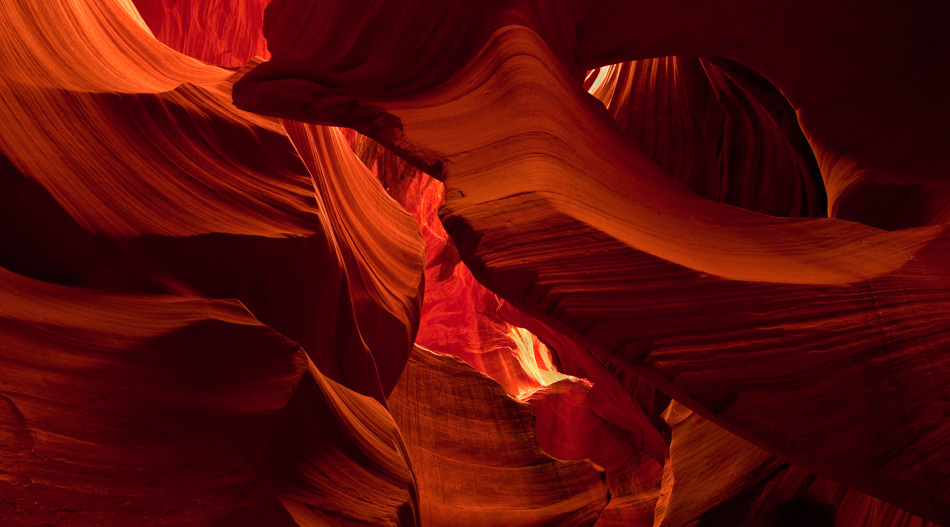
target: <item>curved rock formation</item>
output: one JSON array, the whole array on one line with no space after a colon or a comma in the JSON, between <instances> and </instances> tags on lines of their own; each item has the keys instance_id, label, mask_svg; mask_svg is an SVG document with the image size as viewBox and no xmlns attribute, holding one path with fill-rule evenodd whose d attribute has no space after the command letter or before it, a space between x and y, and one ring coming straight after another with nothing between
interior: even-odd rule
<instances>
[{"instance_id":1,"label":"curved rock formation","mask_svg":"<svg viewBox=\"0 0 950 527\"><path fill-rule=\"evenodd\" d=\"M590 76L588 90L605 104L610 114L635 146L672 176L704 198L776 216L824 216L826 207L824 191L816 161L796 121L793 109L769 82L749 69L731 61L682 57L665 57L622 63L594 70Z\"/></svg>"},{"instance_id":2,"label":"curved rock formation","mask_svg":"<svg viewBox=\"0 0 950 527\"><path fill-rule=\"evenodd\" d=\"M361 336L373 353L384 390L388 393L398 380L416 336L420 317L424 279L424 250L415 221L385 191L378 180L353 154L339 129L285 121L283 125L312 175L318 198L329 219L329 223L347 273L347 283Z\"/></svg>"},{"instance_id":3,"label":"curved rock formation","mask_svg":"<svg viewBox=\"0 0 950 527\"><path fill-rule=\"evenodd\" d=\"M948 342L947 127L948 7L928 0L900 4L800 1L796 3L491 0L479 3L264 0L24 0L0 5L0 287L0 524L241 526L390 525L919 526L950 522Z\"/></svg>"},{"instance_id":4,"label":"curved rock formation","mask_svg":"<svg viewBox=\"0 0 950 527\"><path fill-rule=\"evenodd\" d=\"M300 526L316 525L375 526L407 527L421 525L419 489L401 433L387 408L374 399L359 394L323 376L311 363L308 374L282 412L272 437L268 457L270 482L286 510Z\"/></svg>"},{"instance_id":5,"label":"curved rock formation","mask_svg":"<svg viewBox=\"0 0 950 527\"><path fill-rule=\"evenodd\" d=\"M767 525L884 526L929 526L934 525L893 505L839 485L781 460L716 426L675 402L664 414L672 426L673 432L669 458L664 468L663 484L656 510L655 526L659 527L732 525L751 526Z\"/></svg>"},{"instance_id":6,"label":"curved rock formation","mask_svg":"<svg viewBox=\"0 0 950 527\"><path fill-rule=\"evenodd\" d=\"M782 1L766 5L735 2L713 4L697 1L658 4L646 2L603 1L589 3L590 10L577 27L577 59L588 68L633 59L677 55L726 57L749 66L769 79L787 97L816 156L828 195L830 215L888 229L947 223L949 194L944 177L948 160L945 145L950 137L943 123L949 109L944 94L950 81L944 73L950 60L950 43L944 30L950 18L950 10L944 3L918 0L896 5L885 2L852 2Z\"/></svg>"},{"instance_id":7,"label":"curved rock formation","mask_svg":"<svg viewBox=\"0 0 950 527\"><path fill-rule=\"evenodd\" d=\"M590 459L605 469L611 496L610 502L597 520L596 527L629 526L652 526L654 522L654 511L660 488L660 480L663 468L661 464L647 455L621 430L592 411L589 394L592 388L588 382L575 379L564 379L534 391L525 400L534 406L537 417L536 432L539 443L545 451L560 459Z\"/></svg>"},{"instance_id":8,"label":"curved rock formation","mask_svg":"<svg viewBox=\"0 0 950 527\"><path fill-rule=\"evenodd\" d=\"M240 303L169 295L125 295L43 283L1 270L0 330L3 336L0 359L4 373L0 396L2 450L0 456L0 520L22 526L59 525L295 525L308 517L333 514L367 525L414 525L415 502L412 478L394 424L383 406L322 377L298 345L257 321ZM346 507L342 497L371 496L375 506ZM362 477L346 482L337 474L359 472Z\"/></svg>"},{"instance_id":9,"label":"curved rock formation","mask_svg":"<svg viewBox=\"0 0 950 527\"><path fill-rule=\"evenodd\" d=\"M691 194L623 140L614 123L582 90L578 65L570 60L571 34L554 31L575 13L567 7L508 26L512 12L501 7L478 18L477 27L460 29L459 40L482 39L482 48L471 58L458 50L456 65L442 64L441 78L426 77L391 89L387 68L368 79L365 57L405 65L406 59L367 32L349 50L362 50L335 61L321 59L326 37L304 33L314 8L287 1L272 3L264 34L275 39L274 59L247 75L234 90L238 105L273 115L351 126L388 146L447 183L443 220L470 269L491 289L583 343L614 369L632 372L716 423L819 474L896 503L927 518L945 520L950 502L946 431L941 416L947 413L946 362L937 352L947 341L947 235L942 225L891 233L845 221L779 219L712 203ZM635 58L621 53L652 55L671 45L662 39L652 48L619 41L616 52L592 51L593 45L631 31L616 16L597 29L612 36L599 37L579 26L581 61ZM358 24L374 15L338 7L336 24ZM813 134L806 118L803 129L816 148L837 138ZM585 19L587 25L610 10L607 2ZM442 43L438 33L418 36L437 49ZM827 155L819 151L818 160L827 179ZM837 411L816 415L814 408L831 408ZM801 115L800 100L790 99Z\"/></svg>"},{"instance_id":10,"label":"curved rock formation","mask_svg":"<svg viewBox=\"0 0 950 527\"><path fill-rule=\"evenodd\" d=\"M592 526L609 499L603 470L588 461L558 461L543 452L534 437L534 417L529 407L508 395L502 387L454 357L415 347L404 374L388 401L394 417L405 437L419 487L422 525L435 527L500 525L521 526Z\"/></svg>"},{"instance_id":11,"label":"curved rock formation","mask_svg":"<svg viewBox=\"0 0 950 527\"><path fill-rule=\"evenodd\" d=\"M376 227L402 233L406 254L402 269L417 267L414 289L387 277L388 294L402 301L400 332L379 348L368 349L357 322L368 311L351 303L346 266L330 220L305 163L279 121L239 111L229 101L235 74L180 55L155 41L129 2L72 1L5 4L0 39L19 53L0 58L0 152L0 262L4 284L0 390L3 442L0 448L3 505L0 522L21 525L305 525L328 517L354 525L418 525L418 506L414 480L399 433L384 403L405 364L418 314L422 248L411 224L380 215Z\"/></svg>"},{"instance_id":12,"label":"curved rock formation","mask_svg":"<svg viewBox=\"0 0 950 527\"><path fill-rule=\"evenodd\" d=\"M100 47L88 52L107 56L113 77L90 70L81 78L59 79L53 75L19 78L15 68L5 78L3 117L9 124L0 135L0 147L19 173L40 185L14 183L54 208L57 220L39 218L22 226L9 222L11 240L2 257L6 267L33 275L37 269L70 283L97 283L110 288L144 288L150 291L196 291L211 297L241 299L261 320L303 345L323 373L380 400L393 387L411 346L421 292L421 245L407 215L397 210L386 221L375 220L376 227L389 229L390 246L362 249L358 262L336 243L326 198L315 194L311 176L279 122L236 110L228 101L234 74L198 63L159 45L127 12L117 9L95 11L88 25L109 27L113 33L84 37ZM369 328L381 318L366 306L361 288L343 288L343 268L356 277L367 274L358 267L382 249L405 251L387 281L382 311L396 311L402 339L373 337L374 352L368 350L356 326L349 296L355 296L361 316L370 310ZM73 51L68 33L45 48L27 47L36 62L48 61L65 69ZM128 91L126 64L145 50L156 54L154 71L132 72L144 93L122 95L103 93ZM78 2L48 16L47 24L68 27L68 8L78 13L99 4ZM40 31L39 20L26 18L34 12L23 11L23 20L11 12L21 38ZM76 232L77 241L65 247L54 242L56 231L34 232L51 226ZM11 215L30 202L9 192ZM375 357L386 363L382 389L376 379ZM316 321L336 321L336 332L323 331ZM116 51L107 44L123 37L126 47ZM374 204L388 198L377 188Z\"/></svg>"}]
</instances>

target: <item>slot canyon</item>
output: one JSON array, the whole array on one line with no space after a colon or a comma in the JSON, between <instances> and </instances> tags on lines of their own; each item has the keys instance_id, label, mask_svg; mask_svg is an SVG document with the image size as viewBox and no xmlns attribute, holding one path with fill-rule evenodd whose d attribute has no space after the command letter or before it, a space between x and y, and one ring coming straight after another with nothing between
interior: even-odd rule
<instances>
[{"instance_id":1,"label":"slot canyon","mask_svg":"<svg viewBox=\"0 0 950 527\"><path fill-rule=\"evenodd\" d=\"M940 0L719 0L0 0L0 527L901 527L950 526L950 5Z\"/></svg>"}]
</instances>

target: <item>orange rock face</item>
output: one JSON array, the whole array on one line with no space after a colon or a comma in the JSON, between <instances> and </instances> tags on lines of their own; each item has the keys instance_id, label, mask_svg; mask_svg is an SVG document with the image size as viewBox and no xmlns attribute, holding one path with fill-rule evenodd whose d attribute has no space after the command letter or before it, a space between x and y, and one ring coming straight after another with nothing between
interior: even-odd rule
<instances>
[{"instance_id":1,"label":"orange rock face","mask_svg":"<svg viewBox=\"0 0 950 527\"><path fill-rule=\"evenodd\" d=\"M28 0L3 3L0 25L0 318L0 525L33 526L716 526L950 526L950 261L947 106L950 8L930 0L897 4L801 1L796 3L493 0L482 3L303 0Z\"/></svg>"}]
</instances>

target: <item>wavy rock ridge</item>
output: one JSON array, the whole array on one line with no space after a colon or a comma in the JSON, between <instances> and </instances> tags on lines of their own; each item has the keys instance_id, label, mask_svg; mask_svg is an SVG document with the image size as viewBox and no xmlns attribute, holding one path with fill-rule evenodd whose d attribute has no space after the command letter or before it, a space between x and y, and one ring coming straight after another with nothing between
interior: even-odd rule
<instances>
[{"instance_id":1,"label":"wavy rock ridge","mask_svg":"<svg viewBox=\"0 0 950 527\"><path fill-rule=\"evenodd\" d=\"M765 216L704 201L670 180L664 171L623 139L614 123L581 89L578 64L569 58L572 35L555 33L576 11L566 5L534 18L529 7L517 25L502 2L458 34L483 46L432 82L431 77L394 92L384 85L350 80L368 64L352 54L347 69L319 59L323 37L290 32L314 12L289 0L271 5L274 43L274 59L245 77L234 92L238 105L285 117L351 126L377 139L446 183L446 203L440 214L467 264L487 287L581 343L610 368L636 375L721 426L819 474L892 501L928 518L945 521L948 503L946 437L940 417L946 413L946 361L937 350L945 347L947 236L943 225L889 233L841 220L791 220ZM640 42L610 41L622 32L617 19L603 21L604 37L578 29L577 55L588 64L656 51ZM828 168L826 149L847 139L823 128L824 118L804 119L808 100L789 95L830 189L842 174ZM887 164L876 152L846 147L840 150L872 167ZM588 24L619 6L602 2L581 18ZM340 24L373 18L373 13L340 12ZM907 17L945 15L914 5ZM870 9L866 24L884 23L880 12ZM366 34L354 50L379 45ZM707 34L698 34L689 45L705 47ZM678 24L671 13L656 14L663 23ZM406 63L406 57L390 51L391 63ZM799 82L803 94L822 90ZM435 47L441 33L425 35ZM936 64L947 56L938 44ZM830 407L839 411L819 414L813 409ZM848 111L862 111L858 100ZM655 50L669 45L658 38Z\"/></svg>"},{"instance_id":2,"label":"wavy rock ridge","mask_svg":"<svg viewBox=\"0 0 950 527\"><path fill-rule=\"evenodd\" d=\"M948 317L945 90L950 9L925 0L896 5L801 1L752 6L741 3L494 0L476 5L416 2L142 0L0 2L0 121L0 454L0 525L308 526L312 525L881 526L950 524Z\"/></svg>"}]
</instances>

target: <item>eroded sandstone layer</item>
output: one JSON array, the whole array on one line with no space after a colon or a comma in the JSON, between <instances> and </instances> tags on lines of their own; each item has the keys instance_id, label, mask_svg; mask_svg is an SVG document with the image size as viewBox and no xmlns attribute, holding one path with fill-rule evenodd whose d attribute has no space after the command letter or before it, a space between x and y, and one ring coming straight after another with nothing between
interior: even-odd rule
<instances>
[{"instance_id":1,"label":"eroded sandstone layer","mask_svg":"<svg viewBox=\"0 0 950 527\"><path fill-rule=\"evenodd\" d=\"M950 525L950 274L947 99L950 9L939 2L694 2L493 0L486 2L286 0L3 0L0 21L0 388L0 526L642 526L791 525L868 527Z\"/></svg>"}]
</instances>

